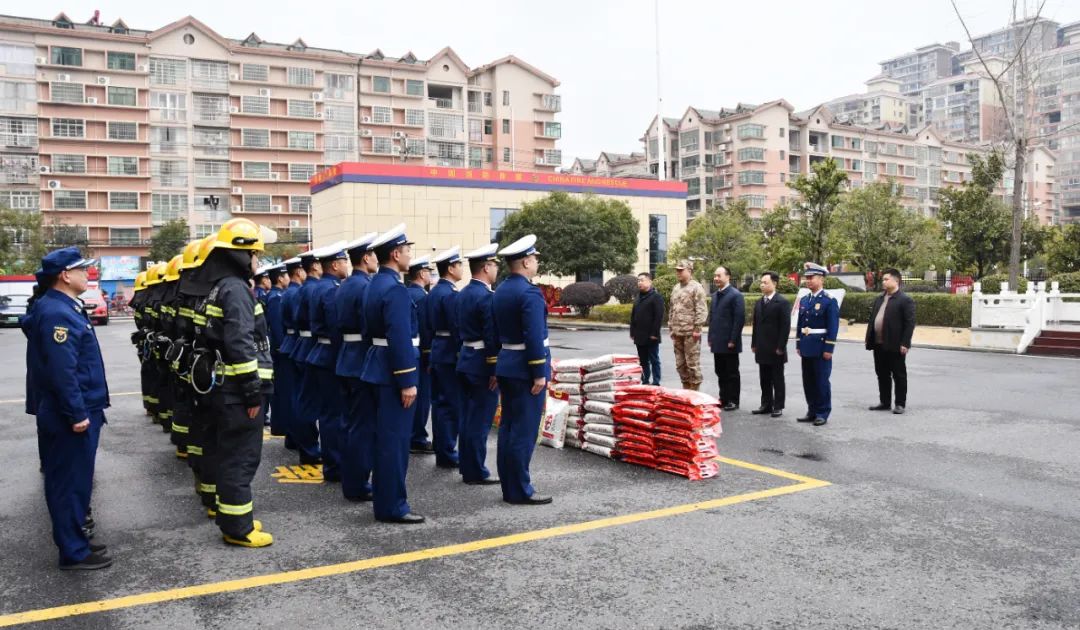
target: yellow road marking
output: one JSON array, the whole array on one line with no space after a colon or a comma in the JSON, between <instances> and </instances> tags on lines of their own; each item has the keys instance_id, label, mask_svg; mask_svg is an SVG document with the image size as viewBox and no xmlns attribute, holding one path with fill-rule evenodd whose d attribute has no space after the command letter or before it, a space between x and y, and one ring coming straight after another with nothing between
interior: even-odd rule
<instances>
[{"instance_id":1,"label":"yellow road marking","mask_svg":"<svg viewBox=\"0 0 1080 630\"><path fill-rule=\"evenodd\" d=\"M789 479L797 479L798 483L716 499L514 534L367 559L164 590L9 614L0 616L0 627L43 621L245 590L274 585L286 584L481 551L680 515L805 491L830 486L829 482L738 460L720 457L719 461L730 465Z\"/></svg>"},{"instance_id":2,"label":"yellow road marking","mask_svg":"<svg viewBox=\"0 0 1080 630\"><path fill-rule=\"evenodd\" d=\"M113 397L127 396L140 395L141 397L141 392L122 392L118 393L110 393L110 398ZM25 402L25 398L18 399L0 400L0 404L17 404Z\"/></svg>"}]
</instances>

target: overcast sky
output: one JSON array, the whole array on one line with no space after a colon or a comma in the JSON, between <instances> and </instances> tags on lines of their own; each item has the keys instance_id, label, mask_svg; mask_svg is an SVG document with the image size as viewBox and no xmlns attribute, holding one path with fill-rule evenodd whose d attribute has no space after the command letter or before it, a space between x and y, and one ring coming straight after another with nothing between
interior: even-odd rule
<instances>
[{"instance_id":1,"label":"overcast sky","mask_svg":"<svg viewBox=\"0 0 1080 630\"><path fill-rule=\"evenodd\" d=\"M254 31L265 40L289 43L301 35L309 45L363 53L380 48L388 55L403 55L408 49L424 59L449 44L472 68L513 53L561 81L564 164L569 165L576 156L594 158L602 150L625 152L641 149L639 139L656 111L655 25L653 0L490 0L486 2L422 0L374 2L370 0L349 0L230 2L198 0L170 3L133 0L16 3L4 0L2 13L50 18L63 9L74 21L85 21L99 8L106 24L121 16L131 28L155 29L189 13L226 37L241 38ZM665 116L680 116L688 105L712 109L785 98L800 111L837 96L863 91L863 81L880 72L877 62L930 43L954 40L964 45L964 32L947 0L905 0L887 3L858 0L783 1L779 0L660 0L662 90ZM1011 0L957 0L971 30L976 35L1005 26L1011 11ZM1063 23L1080 20L1080 1L1048 0L1043 15Z\"/></svg>"}]
</instances>

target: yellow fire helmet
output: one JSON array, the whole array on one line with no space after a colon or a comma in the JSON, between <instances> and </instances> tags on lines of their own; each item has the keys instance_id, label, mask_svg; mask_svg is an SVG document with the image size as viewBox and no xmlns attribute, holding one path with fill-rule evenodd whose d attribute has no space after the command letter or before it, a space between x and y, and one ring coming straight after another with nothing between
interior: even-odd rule
<instances>
[{"instance_id":1,"label":"yellow fire helmet","mask_svg":"<svg viewBox=\"0 0 1080 630\"><path fill-rule=\"evenodd\" d=\"M182 258L181 269L185 270L193 268L198 266L198 252L201 242L197 240L188 243L184 248L182 252Z\"/></svg>"},{"instance_id":2,"label":"yellow fire helmet","mask_svg":"<svg viewBox=\"0 0 1080 630\"><path fill-rule=\"evenodd\" d=\"M147 272L143 271L137 274L134 281L134 285L133 289L135 292L140 291L145 288L145 284L146 280Z\"/></svg>"},{"instance_id":3,"label":"yellow fire helmet","mask_svg":"<svg viewBox=\"0 0 1080 630\"><path fill-rule=\"evenodd\" d=\"M183 259L183 254L178 254L171 259L167 264L164 279L165 282L172 282L178 280L180 276L180 272Z\"/></svg>"},{"instance_id":4,"label":"yellow fire helmet","mask_svg":"<svg viewBox=\"0 0 1080 630\"><path fill-rule=\"evenodd\" d=\"M216 245L217 234L215 233L204 238L199 244L197 255L197 261L196 266L201 265L207 258Z\"/></svg>"},{"instance_id":5,"label":"yellow fire helmet","mask_svg":"<svg viewBox=\"0 0 1080 630\"><path fill-rule=\"evenodd\" d=\"M162 277L165 265L161 263L156 263L149 267L146 273L145 287L150 287L158 284L162 281Z\"/></svg>"},{"instance_id":6,"label":"yellow fire helmet","mask_svg":"<svg viewBox=\"0 0 1080 630\"><path fill-rule=\"evenodd\" d=\"M249 219L237 218L224 223L217 234L216 242L214 246L228 249L258 251L263 251L264 246L259 226Z\"/></svg>"}]
</instances>

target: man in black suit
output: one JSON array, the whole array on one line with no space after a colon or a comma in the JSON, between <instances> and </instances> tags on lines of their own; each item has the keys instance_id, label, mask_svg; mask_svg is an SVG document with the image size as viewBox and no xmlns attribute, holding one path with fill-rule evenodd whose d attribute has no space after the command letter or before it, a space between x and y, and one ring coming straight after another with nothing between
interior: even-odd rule
<instances>
[{"instance_id":1,"label":"man in black suit","mask_svg":"<svg viewBox=\"0 0 1080 630\"><path fill-rule=\"evenodd\" d=\"M763 297L755 305L753 317L751 349L759 368L759 376L761 391L761 406L751 412L756 415L770 413L772 417L781 417L785 403L785 364L787 360L786 349L791 327L791 314L789 302L777 290L779 275L772 271L763 273L759 281Z\"/></svg>"},{"instance_id":2,"label":"man in black suit","mask_svg":"<svg viewBox=\"0 0 1080 630\"><path fill-rule=\"evenodd\" d=\"M745 320L745 304L743 294L732 285L730 271L722 266L714 271L714 283L717 288L713 295L709 321L708 343L714 356L714 367L718 380L720 397L724 411L733 411L739 408L741 383L739 367L739 355L742 351L742 332Z\"/></svg>"},{"instance_id":3,"label":"man in black suit","mask_svg":"<svg viewBox=\"0 0 1080 630\"><path fill-rule=\"evenodd\" d=\"M642 369L642 383L659 385L661 378L661 367L659 355L660 333L665 310L664 299L653 287L651 273L643 272L638 275L638 283L639 293L632 307L630 325L630 336L636 346Z\"/></svg>"},{"instance_id":4,"label":"man in black suit","mask_svg":"<svg viewBox=\"0 0 1080 630\"><path fill-rule=\"evenodd\" d=\"M903 414L906 406L907 387L906 356L910 348L915 324L915 301L901 290L901 274L895 269L886 269L881 280L885 291L873 303L865 339L866 349L872 351L878 383L880 402L869 410L892 410L894 414ZM895 383L895 408L890 404Z\"/></svg>"}]
</instances>

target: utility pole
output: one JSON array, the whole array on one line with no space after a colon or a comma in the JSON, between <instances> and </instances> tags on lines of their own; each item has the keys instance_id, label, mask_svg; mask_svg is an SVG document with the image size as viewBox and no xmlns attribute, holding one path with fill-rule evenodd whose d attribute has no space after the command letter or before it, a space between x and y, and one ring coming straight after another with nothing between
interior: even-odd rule
<instances>
[{"instance_id":1,"label":"utility pole","mask_svg":"<svg viewBox=\"0 0 1080 630\"><path fill-rule=\"evenodd\" d=\"M665 127L662 109L660 51L660 20L659 0L654 0L655 49L656 55L656 92L658 155L658 169L657 176L659 181L665 181L666 177L666 148Z\"/></svg>"}]
</instances>

